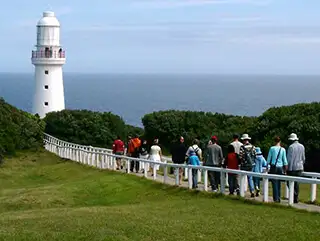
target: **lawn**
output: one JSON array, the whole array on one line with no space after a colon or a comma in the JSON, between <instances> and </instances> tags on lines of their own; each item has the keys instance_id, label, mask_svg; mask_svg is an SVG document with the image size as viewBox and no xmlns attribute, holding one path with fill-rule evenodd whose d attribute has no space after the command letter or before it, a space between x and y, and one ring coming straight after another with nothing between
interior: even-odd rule
<instances>
[{"instance_id":1,"label":"lawn","mask_svg":"<svg viewBox=\"0 0 320 241\"><path fill-rule=\"evenodd\" d=\"M217 197L210 194L196 192L170 187L131 175L97 170L59 159L53 155L44 151L34 153L20 153L18 157L7 159L0 169L1 192L0 197L0 240L57 240L61 241L68 240L141 240L145 241L158 240L269 240L319 240L320 214L310 213L273 205L252 204L239 200L234 200L224 197Z\"/></svg>"}]
</instances>

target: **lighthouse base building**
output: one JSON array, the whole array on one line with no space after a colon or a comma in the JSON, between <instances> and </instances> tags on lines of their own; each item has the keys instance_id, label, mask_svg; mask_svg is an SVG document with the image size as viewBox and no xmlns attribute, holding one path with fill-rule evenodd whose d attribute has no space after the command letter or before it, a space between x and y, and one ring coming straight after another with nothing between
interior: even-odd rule
<instances>
[{"instance_id":1,"label":"lighthouse base building","mask_svg":"<svg viewBox=\"0 0 320 241\"><path fill-rule=\"evenodd\" d=\"M37 42L36 49L32 53L32 63L35 67L35 88L34 93L32 113L37 114L42 118L44 118L48 112L59 111L65 109L64 89L63 80L63 74L62 67L65 63L65 52L60 45L60 24L53 12L44 12L42 17L37 24Z\"/></svg>"}]
</instances>

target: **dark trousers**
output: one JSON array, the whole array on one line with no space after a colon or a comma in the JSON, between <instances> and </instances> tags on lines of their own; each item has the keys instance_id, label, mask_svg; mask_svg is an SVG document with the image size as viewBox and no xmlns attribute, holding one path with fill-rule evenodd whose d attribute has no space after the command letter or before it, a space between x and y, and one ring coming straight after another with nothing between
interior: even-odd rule
<instances>
[{"instance_id":1,"label":"dark trousers","mask_svg":"<svg viewBox=\"0 0 320 241\"><path fill-rule=\"evenodd\" d=\"M298 202L299 192L299 184L298 182L294 182L294 202L296 203ZM299 177L302 176L302 171L300 170L298 171L287 171L287 175L291 176L295 176ZM288 188L289 186L289 182L287 182Z\"/></svg>"},{"instance_id":2,"label":"dark trousers","mask_svg":"<svg viewBox=\"0 0 320 241\"><path fill-rule=\"evenodd\" d=\"M210 171L208 171L209 181L212 188L212 190L217 190L219 186L220 182L220 172Z\"/></svg>"},{"instance_id":3,"label":"dark trousers","mask_svg":"<svg viewBox=\"0 0 320 241\"><path fill-rule=\"evenodd\" d=\"M229 188L229 192L230 194L234 194L234 191L240 192L239 191L238 178L236 174L228 174L228 180Z\"/></svg>"},{"instance_id":4,"label":"dark trousers","mask_svg":"<svg viewBox=\"0 0 320 241\"><path fill-rule=\"evenodd\" d=\"M198 186L198 175L197 177L198 173L198 170L196 169L192 169L192 181L193 185L192 183L192 188L197 188Z\"/></svg>"},{"instance_id":5,"label":"dark trousers","mask_svg":"<svg viewBox=\"0 0 320 241\"><path fill-rule=\"evenodd\" d=\"M130 166L130 170L132 173L135 167L136 172L140 171L139 170L140 162L138 161L131 161ZM134 153L130 156L134 158L139 158L139 153Z\"/></svg>"},{"instance_id":6,"label":"dark trousers","mask_svg":"<svg viewBox=\"0 0 320 241\"><path fill-rule=\"evenodd\" d=\"M280 202L281 194L281 181L279 180L272 179L271 182L272 182L273 194L273 198L274 202ZM276 167L276 169L275 173L271 173L273 174L280 175L284 174L282 172L282 167Z\"/></svg>"}]
</instances>

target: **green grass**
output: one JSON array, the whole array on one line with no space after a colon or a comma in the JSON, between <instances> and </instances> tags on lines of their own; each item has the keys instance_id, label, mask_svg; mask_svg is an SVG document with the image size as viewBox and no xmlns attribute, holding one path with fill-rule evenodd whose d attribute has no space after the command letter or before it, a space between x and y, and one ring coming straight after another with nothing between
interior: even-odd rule
<instances>
[{"instance_id":1,"label":"green grass","mask_svg":"<svg viewBox=\"0 0 320 241\"><path fill-rule=\"evenodd\" d=\"M216 196L207 193L195 192L163 185L131 175L102 171L61 160L53 155L44 151L36 153L22 153L17 157L6 160L4 165L0 169L0 240L57 240L61 241L70 240L141 240L145 241L158 240L260 240L319 240L320 214L310 213L275 205L266 205Z\"/></svg>"}]
</instances>

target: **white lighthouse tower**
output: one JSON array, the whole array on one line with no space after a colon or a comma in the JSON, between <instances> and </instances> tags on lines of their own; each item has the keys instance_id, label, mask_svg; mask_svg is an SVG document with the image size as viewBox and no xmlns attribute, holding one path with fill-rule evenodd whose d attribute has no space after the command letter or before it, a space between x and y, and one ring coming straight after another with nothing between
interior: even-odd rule
<instances>
[{"instance_id":1,"label":"white lighthouse tower","mask_svg":"<svg viewBox=\"0 0 320 241\"><path fill-rule=\"evenodd\" d=\"M33 114L38 114L42 119L48 112L64 110L65 106L62 67L65 63L65 52L60 45L60 24L53 12L47 11L43 13L43 17L37 22L37 41L36 50L32 51L32 63L35 67L35 89L33 103Z\"/></svg>"}]
</instances>

